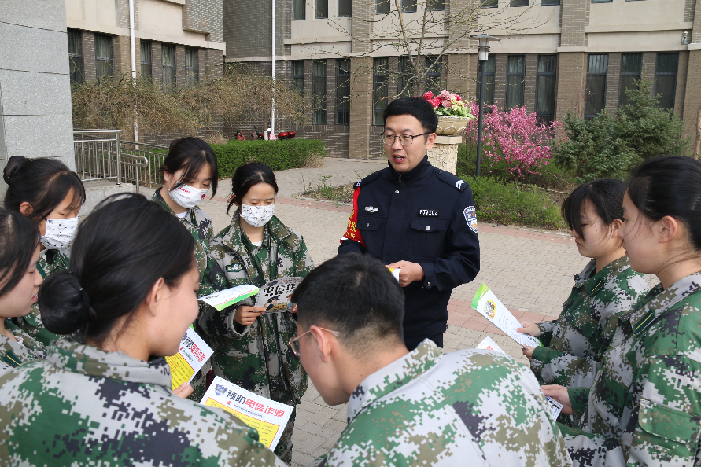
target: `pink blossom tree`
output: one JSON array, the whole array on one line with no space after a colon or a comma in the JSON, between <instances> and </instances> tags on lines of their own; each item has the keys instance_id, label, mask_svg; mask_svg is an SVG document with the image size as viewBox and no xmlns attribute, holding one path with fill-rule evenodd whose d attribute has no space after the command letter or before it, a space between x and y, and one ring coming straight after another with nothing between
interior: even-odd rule
<instances>
[{"instance_id":1,"label":"pink blossom tree","mask_svg":"<svg viewBox=\"0 0 701 467\"><path fill-rule=\"evenodd\" d=\"M538 123L536 113L527 111L525 107L515 107L509 110L504 110L495 106L486 106L483 120L482 145L484 163L490 167L502 161L511 175L518 179L527 174L539 174L538 170L547 165L550 161L553 151L553 142L556 132L563 126L558 120L549 124L543 123ZM477 144L477 117L468 122L465 134L468 141ZM470 102L472 116L478 114L478 105L474 102ZM488 107L492 111L486 111Z\"/></svg>"}]
</instances>

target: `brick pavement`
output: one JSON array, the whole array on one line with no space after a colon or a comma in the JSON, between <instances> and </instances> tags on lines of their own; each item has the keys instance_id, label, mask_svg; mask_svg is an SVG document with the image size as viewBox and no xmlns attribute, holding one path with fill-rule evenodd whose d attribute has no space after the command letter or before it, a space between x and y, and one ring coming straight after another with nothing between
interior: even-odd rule
<instances>
[{"instance_id":1,"label":"brick pavement","mask_svg":"<svg viewBox=\"0 0 701 467\"><path fill-rule=\"evenodd\" d=\"M470 302L480 283L485 282L518 319L537 321L556 317L572 286L572 276L580 271L588 260L579 255L571 238L555 232L539 231L492 225L481 223L479 235L482 255L480 273L475 280L454 290L449 306L449 321L444 340L445 350L452 351L476 346L484 337L490 336L509 354L524 362L519 346L470 308ZM325 167L312 169L295 169L276 173L280 191L276 204L276 215L287 225L303 236L313 259L318 264L335 255L339 240L346 227L350 206L296 198L291 195L305 188L307 181L318 180L320 175L332 175L327 184L344 183L358 179L357 170L361 176L384 167L385 161L330 160ZM311 384L298 410L294 436L293 466L305 465L319 455L329 450L345 427L346 406L328 407ZM221 180L217 198L200 204L213 219L216 232L228 224L225 199L230 193L229 181Z\"/></svg>"}]
</instances>

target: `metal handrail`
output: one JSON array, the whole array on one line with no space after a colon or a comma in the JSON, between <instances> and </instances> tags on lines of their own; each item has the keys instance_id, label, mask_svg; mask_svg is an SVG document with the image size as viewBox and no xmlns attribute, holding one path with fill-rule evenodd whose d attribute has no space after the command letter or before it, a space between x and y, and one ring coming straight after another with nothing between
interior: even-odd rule
<instances>
[{"instance_id":1,"label":"metal handrail","mask_svg":"<svg viewBox=\"0 0 701 467\"><path fill-rule=\"evenodd\" d=\"M91 180L116 178L116 184L121 186L122 180L121 172L122 166L120 136L122 130L82 129L84 130L73 130L74 142L74 148L76 160L76 168L81 176L81 180L86 181ZM114 135L113 139L109 137L103 138L93 138L89 136L98 134L109 135ZM114 149L111 148L111 142L114 142ZM113 152L115 156L113 164L112 159ZM105 154L105 143L107 143L107 149ZM111 175L113 167L115 175ZM99 148L97 143L100 143Z\"/></svg>"}]
</instances>

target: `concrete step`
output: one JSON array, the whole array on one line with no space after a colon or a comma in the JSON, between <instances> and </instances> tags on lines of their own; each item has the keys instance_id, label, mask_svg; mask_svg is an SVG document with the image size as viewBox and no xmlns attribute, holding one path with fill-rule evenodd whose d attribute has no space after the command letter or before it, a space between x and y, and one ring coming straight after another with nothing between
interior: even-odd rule
<instances>
[{"instance_id":1,"label":"concrete step","mask_svg":"<svg viewBox=\"0 0 701 467\"><path fill-rule=\"evenodd\" d=\"M83 182L86 193L86 201L82 207L80 212L81 218L87 216L97 205L101 201L107 197L119 193L132 193L136 191L136 186L130 183L123 183L118 186L114 180L92 180ZM145 187L140 187L140 192L146 196L148 192L153 191Z\"/></svg>"}]
</instances>

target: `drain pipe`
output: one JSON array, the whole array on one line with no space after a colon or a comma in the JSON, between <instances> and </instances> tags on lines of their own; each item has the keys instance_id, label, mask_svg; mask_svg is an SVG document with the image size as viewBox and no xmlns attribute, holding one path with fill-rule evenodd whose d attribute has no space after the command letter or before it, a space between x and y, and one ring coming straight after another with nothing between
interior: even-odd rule
<instances>
[{"instance_id":1,"label":"drain pipe","mask_svg":"<svg viewBox=\"0 0 701 467\"><path fill-rule=\"evenodd\" d=\"M271 135L275 135L275 100L274 95L275 89L276 69L275 71L276 63L276 39L275 41L276 33L275 4L276 0L271 0L272 6L271 10L272 12L272 52L271 56L272 68L272 87L273 93L271 113Z\"/></svg>"},{"instance_id":2,"label":"drain pipe","mask_svg":"<svg viewBox=\"0 0 701 467\"><path fill-rule=\"evenodd\" d=\"M131 71L132 79L135 80L136 78L136 64L135 57L136 59L135 42L135 23L134 4L134 0L129 0L130 29L131 63ZM138 129L138 122L136 116L136 108L135 108L134 131L134 138L135 142L139 142Z\"/></svg>"}]
</instances>

